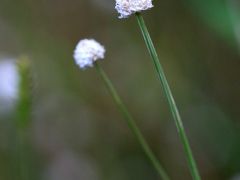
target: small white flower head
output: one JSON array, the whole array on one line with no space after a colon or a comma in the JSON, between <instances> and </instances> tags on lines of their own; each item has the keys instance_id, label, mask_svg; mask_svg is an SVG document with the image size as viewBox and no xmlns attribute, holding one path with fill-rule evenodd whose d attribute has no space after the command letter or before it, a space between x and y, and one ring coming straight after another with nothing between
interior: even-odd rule
<instances>
[{"instance_id":1,"label":"small white flower head","mask_svg":"<svg viewBox=\"0 0 240 180\"><path fill-rule=\"evenodd\" d=\"M103 46L99 43L93 39L82 39L77 45L74 51L74 58L77 64L80 68L84 69L88 67L92 67L95 61L99 60L97 59L102 59L104 58L105 50L104 46Z\"/></svg>"},{"instance_id":2,"label":"small white flower head","mask_svg":"<svg viewBox=\"0 0 240 180\"><path fill-rule=\"evenodd\" d=\"M0 112L7 111L11 109L14 105L15 104L18 97L19 91L19 81L20 79L17 67L15 61L10 59L5 59L1 61L0 62Z\"/></svg>"},{"instance_id":3,"label":"small white flower head","mask_svg":"<svg viewBox=\"0 0 240 180\"><path fill-rule=\"evenodd\" d=\"M140 12L149 9L153 7L152 0L116 0L116 3L115 7L119 14L120 14L119 18L126 18L133 14L137 12Z\"/></svg>"}]
</instances>

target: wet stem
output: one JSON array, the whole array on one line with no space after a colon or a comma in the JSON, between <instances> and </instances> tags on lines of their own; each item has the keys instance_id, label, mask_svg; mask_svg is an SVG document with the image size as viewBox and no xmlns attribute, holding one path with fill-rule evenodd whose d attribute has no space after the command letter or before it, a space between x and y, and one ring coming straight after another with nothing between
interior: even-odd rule
<instances>
[{"instance_id":1,"label":"wet stem","mask_svg":"<svg viewBox=\"0 0 240 180\"><path fill-rule=\"evenodd\" d=\"M142 134L136 124L134 120L128 111L114 87L112 83L104 71L98 63L96 61L94 65L98 73L104 82L106 86L114 100L116 104L126 121L130 129L135 136L146 155L149 159L152 164L155 168L160 176L163 180L170 180L170 179L165 171L162 166L157 159L148 145Z\"/></svg>"},{"instance_id":2,"label":"wet stem","mask_svg":"<svg viewBox=\"0 0 240 180\"><path fill-rule=\"evenodd\" d=\"M149 52L152 59L159 78L169 105L173 118L177 127L178 132L183 145L188 164L191 172L191 174L194 180L201 180L197 166L193 156L192 152L183 124L177 107L170 88L163 69L162 65L161 65L155 48L152 41L149 33L142 16L140 13L136 13L136 17L143 36L145 42Z\"/></svg>"}]
</instances>

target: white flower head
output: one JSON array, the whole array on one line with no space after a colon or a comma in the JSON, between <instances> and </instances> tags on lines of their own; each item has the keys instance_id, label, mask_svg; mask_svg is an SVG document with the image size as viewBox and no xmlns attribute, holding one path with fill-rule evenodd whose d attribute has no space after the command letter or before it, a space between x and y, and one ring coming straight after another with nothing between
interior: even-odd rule
<instances>
[{"instance_id":1,"label":"white flower head","mask_svg":"<svg viewBox=\"0 0 240 180\"><path fill-rule=\"evenodd\" d=\"M116 0L116 3L115 7L119 14L120 14L119 18L126 18L133 14L137 12L140 12L149 9L153 7L152 0Z\"/></svg>"},{"instance_id":2,"label":"white flower head","mask_svg":"<svg viewBox=\"0 0 240 180\"><path fill-rule=\"evenodd\" d=\"M14 105L15 104L18 97L19 91L19 83L20 79L17 67L15 61L10 59L5 59L1 61L0 62L0 112L7 111L5 110L10 110Z\"/></svg>"},{"instance_id":3,"label":"white flower head","mask_svg":"<svg viewBox=\"0 0 240 180\"><path fill-rule=\"evenodd\" d=\"M84 39L80 41L79 42L74 51L74 58L77 64L80 68L84 69L88 67L92 67L95 61L99 60L104 58L105 50L104 46L103 46L99 43L93 39Z\"/></svg>"}]
</instances>

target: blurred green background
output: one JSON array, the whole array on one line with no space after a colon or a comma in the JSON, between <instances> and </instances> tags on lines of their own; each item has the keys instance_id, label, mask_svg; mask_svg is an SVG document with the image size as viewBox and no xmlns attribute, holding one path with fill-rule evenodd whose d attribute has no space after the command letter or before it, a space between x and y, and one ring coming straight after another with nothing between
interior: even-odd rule
<instances>
[{"instance_id":1,"label":"blurred green background","mask_svg":"<svg viewBox=\"0 0 240 180\"><path fill-rule=\"evenodd\" d=\"M27 145L32 152L27 154L27 166L31 167L30 179L38 180L154 180L158 179L157 174L140 148L115 105L95 69L81 70L76 66L72 56L75 46L80 39L87 38L94 38L104 44L107 50L106 57L101 63L122 97L153 150L173 180L183 180L191 179L178 135L161 88L134 16L128 19L118 20L118 15L114 8L115 0L0 0L0 61L10 58L17 59L22 56L27 56L31 61L32 93L31 121L27 131ZM163 65L181 113L199 169L204 180L240 180L240 123L239 119L240 95L240 0L154 0L154 8L143 13L145 19ZM11 175L16 173L13 161L16 151L13 143L17 136L12 122L16 115L13 107L8 111L1 112L0 119L0 180L15 180ZM0 102L0 106L7 106Z\"/></svg>"}]
</instances>

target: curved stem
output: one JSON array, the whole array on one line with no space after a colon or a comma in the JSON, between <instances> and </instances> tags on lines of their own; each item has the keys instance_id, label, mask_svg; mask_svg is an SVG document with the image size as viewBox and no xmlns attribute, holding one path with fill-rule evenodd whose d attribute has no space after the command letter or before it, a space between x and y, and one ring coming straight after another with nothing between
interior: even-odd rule
<instances>
[{"instance_id":1,"label":"curved stem","mask_svg":"<svg viewBox=\"0 0 240 180\"><path fill-rule=\"evenodd\" d=\"M124 117L130 129L133 133L140 144L145 153L157 171L160 176L161 176L163 180L168 180L170 179L161 165L155 156L145 140L143 136L132 117L128 111L126 107L119 96L110 80L99 64L96 62L95 61L95 66L97 71L103 80L107 88L112 96L114 100Z\"/></svg>"},{"instance_id":2,"label":"curved stem","mask_svg":"<svg viewBox=\"0 0 240 180\"><path fill-rule=\"evenodd\" d=\"M140 13L136 13L137 20L143 36L147 47L151 57L153 61L162 86L170 108L173 117L178 130L179 135L182 142L187 159L188 163L192 176L194 180L201 180L196 163L193 156L192 152L183 124L177 107L167 80L162 66L160 63L157 53L152 41L149 33L142 16Z\"/></svg>"}]
</instances>

